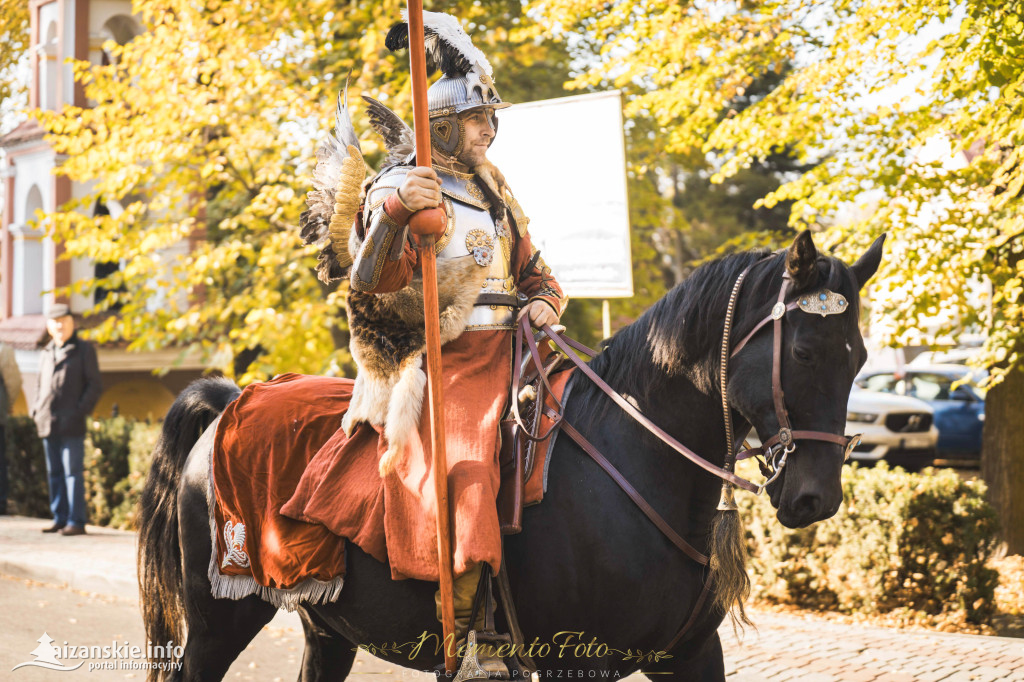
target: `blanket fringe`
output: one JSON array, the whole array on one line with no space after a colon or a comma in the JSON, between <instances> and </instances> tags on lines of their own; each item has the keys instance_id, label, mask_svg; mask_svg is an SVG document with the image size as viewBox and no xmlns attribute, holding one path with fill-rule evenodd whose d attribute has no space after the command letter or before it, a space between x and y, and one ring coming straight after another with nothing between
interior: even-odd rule
<instances>
[{"instance_id":1,"label":"blanket fringe","mask_svg":"<svg viewBox=\"0 0 1024 682\"><path fill-rule=\"evenodd\" d=\"M234 576L222 574L219 569L218 556L218 544L219 530L217 526L215 512L215 498L213 472L213 452L210 456L210 470L208 478L207 498L212 546L208 572L213 597L238 600L254 594L277 607L293 612L301 603L324 604L336 601L339 597L344 583L344 577L338 576L326 582L310 578L291 588L276 588L259 585L252 576Z\"/></svg>"}]
</instances>

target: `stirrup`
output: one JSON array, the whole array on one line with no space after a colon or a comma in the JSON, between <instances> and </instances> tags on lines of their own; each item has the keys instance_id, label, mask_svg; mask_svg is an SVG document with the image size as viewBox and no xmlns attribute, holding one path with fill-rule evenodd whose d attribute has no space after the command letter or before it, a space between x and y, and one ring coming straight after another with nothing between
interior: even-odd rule
<instances>
[{"instance_id":1,"label":"stirrup","mask_svg":"<svg viewBox=\"0 0 1024 682\"><path fill-rule=\"evenodd\" d=\"M511 680L512 676L506 663L501 657L496 654L498 647L505 645L512 646L511 637L507 635L500 635L492 631L483 631L469 630L465 645L465 654L455 678L454 682L464 682L468 680L486 679L499 680Z\"/></svg>"}]
</instances>

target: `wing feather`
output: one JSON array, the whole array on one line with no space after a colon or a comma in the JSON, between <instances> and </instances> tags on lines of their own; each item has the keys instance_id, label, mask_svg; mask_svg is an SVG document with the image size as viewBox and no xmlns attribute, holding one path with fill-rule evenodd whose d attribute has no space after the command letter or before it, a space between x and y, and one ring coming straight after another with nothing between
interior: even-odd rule
<instances>
[{"instance_id":1,"label":"wing feather","mask_svg":"<svg viewBox=\"0 0 1024 682\"><path fill-rule=\"evenodd\" d=\"M300 217L300 235L305 243L319 246L321 251L318 257L318 278L328 283L344 276L353 262L348 250L349 234L359 206L366 165L360 151L358 139L348 113L346 81L345 89L337 100L334 135L329 134L316 152L317 164L313 173L313 189L307 193L307 209Z\"/></svg>"},{"instance_id":2,"label":"wing feather","mask_svg":"<svg viewBox=\"0 0 1024 682\"><path fill-rule=\"evenodd\" d=\"M392 110L377 100L367 95L363 95L362 99L367 103L367 112L372 127L382 138L389 155L384 164L388 166L407 162L409 158L415 151L415 139L413 130Z\"/></svg>"}]
</instances>

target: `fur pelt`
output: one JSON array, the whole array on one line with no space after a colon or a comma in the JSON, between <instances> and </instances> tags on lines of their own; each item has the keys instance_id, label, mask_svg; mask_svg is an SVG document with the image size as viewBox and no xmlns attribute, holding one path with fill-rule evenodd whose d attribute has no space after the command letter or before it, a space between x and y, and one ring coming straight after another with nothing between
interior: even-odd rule
<instances>
[{"instance_id":1,"label":"fur pelt","mask_svg":"<svg viewBox=\"0 0 1024 682\"><path fill-rule=\"evenodd\" d=\"M358 368L351 404L342 421L346 434L351 435L357 424L364 421L383 428L389 447L378 464L381 476L393 471L395 463L418 426L426 377L422 365L425 343L422 278L418 275L410 285L396 292L380 294L349 291L346 302L351 336L350 349ZM441 344L451 341L461 334L477 299L487 271L468 256L438 260L438 286Z\"/></svg>"}]
</instances>

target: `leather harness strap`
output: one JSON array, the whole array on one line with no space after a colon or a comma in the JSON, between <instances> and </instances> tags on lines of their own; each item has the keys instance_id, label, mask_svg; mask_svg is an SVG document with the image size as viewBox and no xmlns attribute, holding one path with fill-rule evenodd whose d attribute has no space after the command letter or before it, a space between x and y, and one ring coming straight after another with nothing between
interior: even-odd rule
<instances>
[{"instance_id":1,"label":"leather harness strap","mask_svg":"<svg viewBox=\"0 0 1024 682\"><path fill-rule=\"evenodd\" d=\"M674 530L656 510L648 503L613 465L579 432L565 420L561 420L561 429L573 439L609 476L630 498L656 527L664 534L669 541L688 556L699 563L706 566L709 562L709 558L695 548ZM550 418L554 419L557 415L549 407L545 406L545 414Z\"/></svg>"},{"instance_id":2,"label":"leather harness strap","mask_svg":"<svg viewBox=\"0 0 1024 682\"><path fill-rule=\"evenodd\" d=\"M788 272L784 272L782 284L780 288L778 300L772 312L773 324L773 350L772 387L773 401L780 429L779 434L783 434L783 430L789 432L791 428L785 403L781 380L782 320L786 312L785 298L792 281Z\"/></svg>"},{"instance_id":3,"label":"leather harness strap","mask_svg":"<svg viewBox=\"0 0 1024 682\"><path fill-rule=\"evenodd\" d=\"M691 461L714 475L751 492L758 492L759 486L707 461L679 442L654 423L606 383L585 363L573 352L561 336L554 333L548 325L544 325L542 329L547 333L550 339L569 359L583 373L604 393L626 412L662 441ZM527 335L527 341L531 340L533 335Z\"/></svg>"},{"instance_id":4,"label":"leather harness strap","mask_svg":"<svg viewBox=\"0 0 1024 682\"><path fill-rule=\"evenodd\" d=\"M689 631L697 621L709 596L713 592L710 577L707 582L703 585L702 590L687 620L663 651L667 652L672 650L682 639Z\"/></svg>"}]
</instances>

